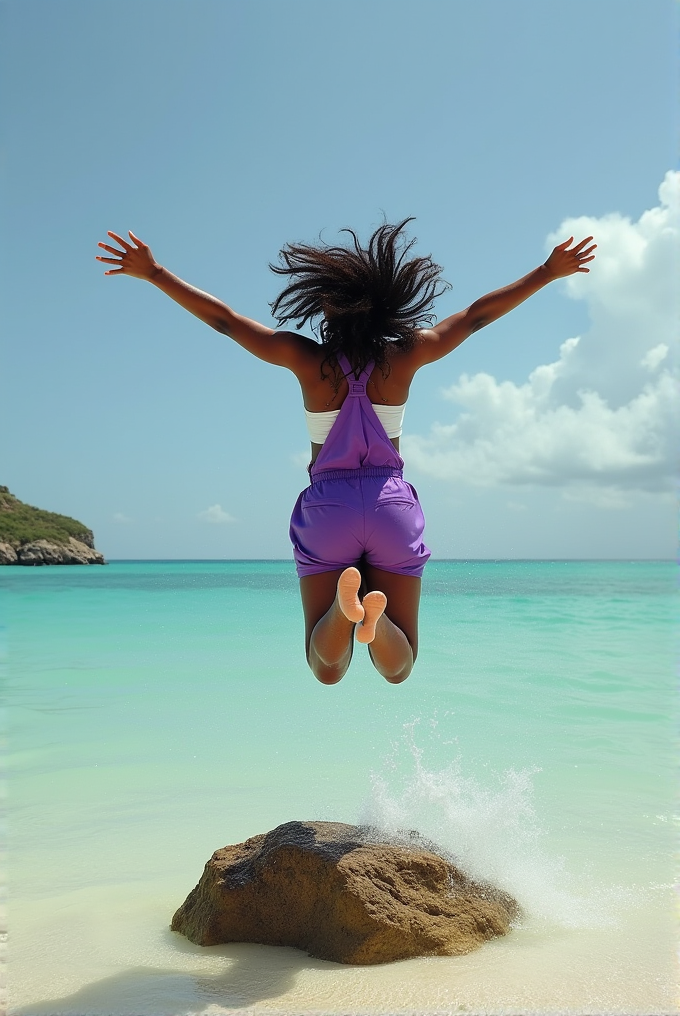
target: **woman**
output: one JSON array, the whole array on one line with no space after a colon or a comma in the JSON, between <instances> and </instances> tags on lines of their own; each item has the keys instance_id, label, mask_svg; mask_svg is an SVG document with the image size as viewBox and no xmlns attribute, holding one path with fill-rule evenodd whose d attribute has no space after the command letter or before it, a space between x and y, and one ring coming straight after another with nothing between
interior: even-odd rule
<instances>
[{"instance_id":1,"label":"woman","mask_svg":"<svg viewBox=\"0 0 680 1016\"><path fill-rule=\"evenodd\" d=\"M122 249L99 243L112 257L96 256L99 261L116 266L104 274L127 275L147 280L201 320L233 339L260 359L291 369L300 382L312 445L311 485L299 496L290 524L305 618L307 661L320 683L336 684L350 664L355 629L357 640L366 644L377 671L394 685L408 678L417 654L417 628L421 575L430 553L422 541L424 521L415 490L403 480L399 444L404 408L416 370L445 356L476 331L510 311L553 280L585 271L594 257L590 236L571 248L573 237L556 247L545 263L509 287L485 295L466 309L429 328L432 302L446 287L432 258L408 257L414 242L405 243L403 231L409 219L397 225L383 224L363 248L352 230L350 247L287 245L281 253L281 264L271 268L291 281L271 306L277 323L320 321L321 343L289 330L275 330L238 314L220 301L182 281L156 262L148 246L130 232L128 242L113 232L107 233Z\"/></svg>"}]
</instances>

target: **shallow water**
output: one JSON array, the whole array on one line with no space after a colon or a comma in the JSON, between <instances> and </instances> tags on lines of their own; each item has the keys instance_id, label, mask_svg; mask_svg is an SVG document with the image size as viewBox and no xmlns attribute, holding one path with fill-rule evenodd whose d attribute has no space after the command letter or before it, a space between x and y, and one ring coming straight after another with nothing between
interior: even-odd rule
<instances>
[{"instance_id":1,"label":"shallow water","mask_svg":"<svg viewBox=\"0 0 680 1016\"><path fill-rule=\"evenodd\" d=\"M424 582L421 656L409 681L395 688L379 679L360 646L342 684L328 689L313 680L303 661L297 582L289 562L141 562L95 568L1 569L0 584L9 631L10 779L10 985L13 1013L171 1016L246 1012L676 1013L672 899L674 775L674 569L668 562L430 562ZM364 820L389 833L413 827L438 843L475 877L490 878L516 895L527 913L522 925L467 957L422 959L375 968L348 968L312 959L294 950L238 945L202 949L169 932L168 923L214 849L292 819Z\"/></svg>"}]
</instances>

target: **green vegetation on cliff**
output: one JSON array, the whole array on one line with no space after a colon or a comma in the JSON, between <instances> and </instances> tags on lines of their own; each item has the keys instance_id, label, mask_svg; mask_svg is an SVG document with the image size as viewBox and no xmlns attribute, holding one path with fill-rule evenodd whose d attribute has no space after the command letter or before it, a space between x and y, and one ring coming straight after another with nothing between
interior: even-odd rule
<instances>
[{"instance_id":1,"label":"green vegetation on cliff","mask_svg":"<svg viewBox=\"0 0 680 1016\"><path fill-rule=\"evenodd\" d=\"M16 548L24 544L43 539L59 545L67 544L71 536L91 547L93 546L93 533L84 525L75 519L59 514L36 508L23 503L10 493L6 486L0 486L0 542L5 542Z\"/></svg>"}]
</instances>

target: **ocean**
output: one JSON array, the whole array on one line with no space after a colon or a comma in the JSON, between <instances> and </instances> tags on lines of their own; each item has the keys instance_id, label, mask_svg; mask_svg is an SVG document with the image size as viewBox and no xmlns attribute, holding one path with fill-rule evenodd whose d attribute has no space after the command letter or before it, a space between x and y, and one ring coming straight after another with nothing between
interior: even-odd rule
<instances>
[{"instance_id":1,"label":"ocean","mask_svg":"<svg viewBox=\"0 0 680 1016\"><path fill-rule=\"evenodd\" d=\"M0 585L6 642L9 815L9 1012L15 1016L209 1016L247 1014L655 1014L678 1013L675 956L674 871L676 590L674 566L668 562L431 561L423 581L420 657L408 681L393 687L378 676L360 645L344 681L330 688L315 682L304 661L300 604L293 564L286 561L113 562L105 567L1 568ZM296 819L371 823L389 835L414 828L452 854L471 876L493 881L516 896L525 914L509 934L464 957L423 958L376 967L343 967L291 949L240 944L202 948L169 931L169 922L215 849Z\"/></svg>"}]
</instances>

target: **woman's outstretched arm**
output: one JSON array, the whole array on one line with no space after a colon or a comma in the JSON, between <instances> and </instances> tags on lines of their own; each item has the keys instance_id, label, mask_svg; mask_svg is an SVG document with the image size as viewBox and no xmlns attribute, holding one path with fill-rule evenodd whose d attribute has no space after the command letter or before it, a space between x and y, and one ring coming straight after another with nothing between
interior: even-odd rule
<instances>
[{"instance_id":1,"label":"woman's outstretched arm","mask_svg":"<svg viewBox=\"0 0 680 1016\"><path fill-rule=\"evenodd\" d=\"M466 309L445 319L433 328L423 330L420 334L423 341L418 345L416 354L422 364L436 361L460 345L469 335L511 311L550 282L580 272L589 272L586 264L594 259L595 244L586 246L593 239L591 235L570 249L573 237L554 248L546 262L513 284L483 296Z\"/></svg>"},{"instance_id":2,"label":"woman's outstretched arm","mask_svg":"<svg viewBox=\"0 0 680 1016\"><path fill-rule=\"evenodd\" d=\"M129 231L130 242L108 230L108 235L121 246L122 250L101 242L97 245L114 257L96 256L98 261L115 266L106 271L106 275L125 275L150 282L185 309L216 330L229 336L249 351L265 361L295 370L298 364L304 339L294 333L277 331L237 313L217 298L188 284L156 262L148 245Z\"/></svg>"}]
</instances>

